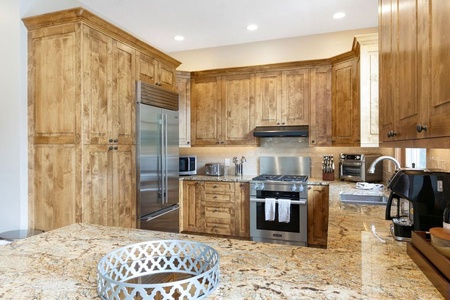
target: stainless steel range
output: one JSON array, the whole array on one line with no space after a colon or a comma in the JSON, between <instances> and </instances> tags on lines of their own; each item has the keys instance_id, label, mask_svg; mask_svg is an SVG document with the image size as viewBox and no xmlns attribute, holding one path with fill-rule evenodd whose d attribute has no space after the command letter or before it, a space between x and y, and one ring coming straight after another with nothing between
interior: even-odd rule
<instances>
[{"instance_id":1,"label":"stainless steel range","mask_svg":"<svg viewBox=\"0 0 450 300\"><path fill-rule=\"evenodd\" d=\"M256 241L305 246L307 245L307 182L310 171L310 157L260 157L260 171L261 175L253 178L250 184L250 235L252 240Z\"/></svg>"}]
</instances>

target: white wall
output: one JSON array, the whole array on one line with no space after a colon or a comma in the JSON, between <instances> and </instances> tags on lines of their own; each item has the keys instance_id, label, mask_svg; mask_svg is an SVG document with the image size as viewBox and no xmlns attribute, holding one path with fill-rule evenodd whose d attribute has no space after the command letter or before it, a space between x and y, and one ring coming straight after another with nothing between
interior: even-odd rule
<instances>
[{"instance_id":1,"label":"white wall","mask_svg":"<svg viewBox=\"0 0 450 300\"><path fill-rule=\"evenodd\" d=\"M25 33L23 26L20 21L20 1L14 0L2 0L0 4L0 35L2 39L2 45L0 49L0 96L0 138L1 142L0 153L0 232L27 227L27 168L26 93L26 66L23 61L25 55L22 45Z\"/></svg>"},{"instance_id":2,"label":"white wall","mask_svg":"<svg viewBox=\"0 0 450 300\"><path fill-rule=\"evenodd\" d=\"M263 42L258 42L220 47L168 53L168 54L183 63L177 69L184 71L195 71L222 68L258 65L287 62L319 59L328 58L350 51L352 47L354 36L364 34L377 32L377 28L366 28L368 29L355 30L291 38L281 39Z\"/></svg>"}]
</instances>

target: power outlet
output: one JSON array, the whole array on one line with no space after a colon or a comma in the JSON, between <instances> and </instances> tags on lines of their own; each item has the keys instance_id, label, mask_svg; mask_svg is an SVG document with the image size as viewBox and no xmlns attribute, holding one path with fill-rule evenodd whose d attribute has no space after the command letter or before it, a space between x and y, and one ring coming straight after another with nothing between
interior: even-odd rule
<instances>
[{"instance_id":1,"label":"power outlet","mask_svg":"<svg viewBox=\"0 0 450 300\"><path fill-rule=\"evenodd\" d=\"M232 161L228 158L225 158L224 161L224 166L228 167L229 165L230 167L231 162Z\"/></svg>"}]
</instances>

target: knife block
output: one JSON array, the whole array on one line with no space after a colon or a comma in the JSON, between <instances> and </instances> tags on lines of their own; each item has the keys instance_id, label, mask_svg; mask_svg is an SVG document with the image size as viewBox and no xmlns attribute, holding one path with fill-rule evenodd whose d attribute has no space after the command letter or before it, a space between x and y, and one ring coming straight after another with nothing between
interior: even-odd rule
<instances>
[{"instance_id":1,"label":"knife block","mask_svg":"<svg viewBox=\"0 0 450 300\"><path fill-rule=\"evenodd\" d=\"M327 173L323 172L322 175L322 179L328 181L334 181L335 179L334 171L333 173Z\"/></svg>"}]
</instances>

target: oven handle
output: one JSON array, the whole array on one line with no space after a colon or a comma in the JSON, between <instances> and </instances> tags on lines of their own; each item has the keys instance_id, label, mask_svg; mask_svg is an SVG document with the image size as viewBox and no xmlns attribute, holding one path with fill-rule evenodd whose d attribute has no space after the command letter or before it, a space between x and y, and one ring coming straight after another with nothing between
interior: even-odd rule
<instances>
[{"instance_id":1,"label":"oven handle","mask_svg":"<svg viewBox=\"0 0 450 300\"><path fill-rule=\"evenodd\" d=\"M301 199L303 200L291 200L291 204L298 205L305 205L307 204L307 200L305 199ZM251 202L261 202L263 203L267 201L263 198L252 198L251 196L250 201Z\"/></svg>"}]
</instances>

